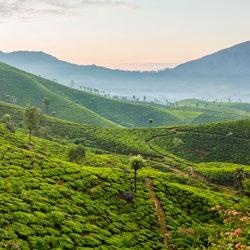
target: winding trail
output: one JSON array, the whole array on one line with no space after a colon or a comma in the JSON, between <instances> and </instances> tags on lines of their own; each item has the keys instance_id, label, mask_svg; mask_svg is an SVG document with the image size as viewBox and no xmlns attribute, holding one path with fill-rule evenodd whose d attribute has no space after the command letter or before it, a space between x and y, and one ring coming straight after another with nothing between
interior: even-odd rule
<instances>
[{"instance_id":1,"label":"winding trail","mask_svg":"<svg viewBox=\"0 0 250 250\"><path fill-rule=\"evenodd\" d=\"M163 240L163 244L166 246L168 241L169 235L166 225L166 220L165 213L155 192L153 188L153 183L151 179L147 177L146 182L146 186L150 195L151 200L155 209L156 209L158 220L159 227L162 234L164 238Z\"/></svg>"}]
</instances>

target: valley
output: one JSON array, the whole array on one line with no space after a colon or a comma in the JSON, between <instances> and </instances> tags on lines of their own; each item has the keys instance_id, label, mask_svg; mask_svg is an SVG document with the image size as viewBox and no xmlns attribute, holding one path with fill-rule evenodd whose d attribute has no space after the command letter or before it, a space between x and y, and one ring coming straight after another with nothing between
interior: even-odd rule
<instances>
[{"instance_id":1,"label":"valley","mask_svg":"<svg viewBox=\"0 0 250 250\"><path fill-rule=\"evenodd\" d=\"M103 95L82 89L71 88L10 66L0 62L0 249L35 249L39 250L60 249L183 249L245 249L249 249L250 141L250 104L246 102L218 101L187 99L165 104L136 99L132 100Z\"/></svg>"}]
</instances>

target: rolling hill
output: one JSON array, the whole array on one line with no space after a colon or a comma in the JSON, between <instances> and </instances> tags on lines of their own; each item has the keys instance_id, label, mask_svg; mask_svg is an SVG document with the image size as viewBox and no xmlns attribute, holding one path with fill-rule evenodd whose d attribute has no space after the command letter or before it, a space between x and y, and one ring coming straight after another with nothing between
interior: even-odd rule
<instances>
[{"instance_id":1,"label":"rolling hill","mask_svg":"<svg viewBox=\"0 0 250 250\"><path fill-rule=\"evenodd\" d=\"M56 117L75 122L105 127L118 125L118 124L131 127L134 126L148 126L148 120L151 118L155 120L155 126L170 124L182 124L181 120L159 108L148 105L135 104L127 102L113 101L105 98L83 93L77 90L66 88L56 83L30 74L19 70L5 64L0 64L0 79L1 99L5 99L6 95L14 98L19 106L26 106L30 104L34 105L43 109L43 98L48 98L50 103L48 112L51 114L54 113Z\"/></svg>"},{"instance_id":2,"label":"rolling hill","mask_svg":"<svg viewBox=\"0 0 250 250\"><path fill-rule=\"evenodd\" d=\"M77 65L60 60L50 55L40 52L19 51L10 53L0 53L0 61L1 61L37 75L41 75L49 79L57 79L57 81L65 85L70 86L72 79L74 82L74 86L77 87L84 85L114 93L132 95L134 94L141 97L145 95L151 96L159 96L159 92L164 97L181 99L190 97L197 98L205 97L214 98L226 98L230 96L235 99L241 98L247 101L250 101L250 96L249 81L250 77L249 70L250 64L249 60L250 50L250 42L248 41L203 57L200 59L191 61L173 68L157 72L134 72L117 70L113 70L106 68L93 65Z\"/></svg>"},{"instance_id":3,"label":"rolling hill","mask_svg":"<svg viewBox=\"0 0 250 250\"><path fill-rule=\"evenodd\" d=\"M11 96L15 98L17 104L24 106L30 105L34 105L38 107L42 107L43 98L46 97L50 100L50 105L57 117L65 118L69 120L81 123L91 124L99 126L115 126L115 124L100 116L92 111L69 100L65 99L49 90L43 85L43 81L47 81L44 79L42 79L12 67L1 63L0 66L0 93L2 100L7 96Z\"/></svg>"},{"instance_id":4,"label":"rolling hill","mask_svg":"<svg viewBox=\"0 0 250 250\"><path fill-rule=\"evenodd\" d=\"M161 156L165 154L168 156L172 154L185 160L198 163L203 162L225 162L250 165L250 159L248 153L250 149L250 128L249 119L245 120L233 121L200 125L173 126L154 128L150 129L146 128L104 128L74 123L68 121L45 115L42 121L42 126L47 128L47 137L61 139L67 138L73 143L83 142L85 145L106 151L110 151L121 154L141 154L149 156ZM12 104L7 104L0 101L0 118L8 112L19 128L24 128L23 121L23 108Z\"/></svg>"},{"instance_id":5,"label":"rolling hill","mask_svg":"<svg viewBox=\"0 0 250 250\"><path fill-rule=\"evenodd\" d=\"M35 105L45 111L43 103L44 98L49 99L49 105L46 112L51 115L74 122L105 127L115 126L134 127L147 127L149 119L153 119L153 125L157 126L207 123L228 120L234 120L243 119L250 115L248 111L242 110L243 107L238 104L230 104L235 106L231 107L222 103L220 107L211 108L210 105L188 106L183 102L179 102L178 107L172 108L161 105L156 105L147 103L116 100L79 90L73 89L31 74L19 70L5 64L0 64L0 99L11 102L15 102L19 105L24 107L30 104ZM247 108L246 104L243 108Z\"/></svg>"}]
</instances>

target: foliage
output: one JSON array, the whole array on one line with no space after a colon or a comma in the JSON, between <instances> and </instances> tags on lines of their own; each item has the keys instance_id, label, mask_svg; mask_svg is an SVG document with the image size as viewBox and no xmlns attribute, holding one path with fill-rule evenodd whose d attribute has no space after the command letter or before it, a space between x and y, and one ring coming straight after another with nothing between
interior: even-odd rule
<instances>
[{"instance_id":1,"label":"foliage","mask_svg":"<svg viewBox=\"0 0 250 250\"><path fill-rule=\"evenodd\" d=\"M29 106L31 107L26 108L24 115L24 122L26 127L29 131L30 141L31 139L32 131L38 131L40 127L41 117L41 115L40 110L35 107Z\"/></svg>"},{"instance_id":2,"label":"foliage","mask_svg":"<svg viewBox=\"0 0 250 250\"><path fill-rule=\"evenodd\" d=\"M80 162L86 155L85 147L82 145L78 145L74 147L73 147L69 150L68 157L69 155L69 160L72 162Z\"/></svg>"},{"instance_id":3,"label":"foliage","mask_svg":"<svg viewBox=\"0 0 250 250\"><path fill-rule=\"evenodd\" d=\"M16 97L16 104L24 107L30 105L44 109L44 103L43 101L46 97L49 101L49 112L55 111L57 117L66 119L70 121L77 122L85 124L90 124L98 126L107 127L113 127L116 125L112 122L111 122L85 107L75 103L67 98L65 98L56 92L51 91L45 84L57 84L50 81L22 71L2 63L0 63L0 76L1 80L0 85L1 90L3 89L5 93Z\"/></svg>"},{"instance_id":4,"label":"foliage","mask_svg":"<svg viewBox=\"0 0 250 250\"><path fill-rule=\"evenodd\" d=\"M194 168L197 173L199 173L208 179L208 180L221 185L231 186L235 186L235 174L237 170L242 168L244 169L244 173L246 173L246 176L250 177L250 166L244 166L236 164L217 162L212 162L210 163L205 163L197 164Z\"/></svg>"},{"instance_id":5,"label":"foliage","mask_svg":"<svg viewBox=\"0 0 250 250\"><path fill-rule=\"evenodd\" d=\"M16 134L11 133L0 125L0 213L0 239L2 248L10 249L14 247L22 249L111 249L163 249L162 238L157 221L157 216L144 181L148 177L153 179L154 188L166 215L166 223L170 234L169 245L179 249L189 249L202 247L208 248L215 244L222 244L217 237L219 232L233 232L234 227L228 231L228 225L223 223L224 218L219 214L211 211L211 207L219 205L225 210L238 205L237 212L246 213L249 206L248 199L211 191L209 187L204 183L171 173L166 173L146 167L142 170L137 180L137 194L131 199L133 187L133 176L128 155L121 155L86 147L86 157L81 161L81 165L68 162L68 153L73 146L67 139L61 143L34 137L30 149L28 137L18 130ZM140 129L136 130L116 129L112 130L81 126L54 119L46 121L53 124L51 131L57 130L65 135L72 133L72 139L77 134L84 134L83 141L98 145L100 140L103 149L111 149L110 145L116 145L116 151L124 152L129 149L136 151L145 151L153 154L147 146L146 139L161 133L165 133L165 129ZM172 158L172 164L178 165L183 164L183 170L191 163L177 158ZM245 244L247 235L242 232L240 243ZM240 227L245 230L245 224ZM136 160L136 169L139 168Z\"/></svg>"},{"instance_id":6,"label":"foliage","mask_svg":"<svg viewBox=\"0 0 250 250\"><path fill-rule=\"evenodd\" d=\"M134 182L135 188L134 190L136 194L137 188L137 171L146 165L146 162L141 155L137 155L139 156L134 156L130 158L130 163L131 167L134 171Z\"/></svg>"},{"instance_id":7,"label":"foliage","mask_svg":"<svg viewBox=\"0 0 250 250\"><path fill-rule=\"evenodd\" d=\"M3 123L5 123L5 126L10 132L15 133L15 126L13 121L12 120L10 115L8 114L4 114L2 118Z\"/></svg>"},{"instance_id":8,"label":"foliage","mask_svg":"<svg viewBox=\"0 0 250 250\"><path fill-rule=\"evenodd\" d=\"M242 190L243 184L244 179L245 181L246 175L243 167L238 167L235 171L234 175L235 181L235 186L241 190Z\"/></svg>"}]
</instances>

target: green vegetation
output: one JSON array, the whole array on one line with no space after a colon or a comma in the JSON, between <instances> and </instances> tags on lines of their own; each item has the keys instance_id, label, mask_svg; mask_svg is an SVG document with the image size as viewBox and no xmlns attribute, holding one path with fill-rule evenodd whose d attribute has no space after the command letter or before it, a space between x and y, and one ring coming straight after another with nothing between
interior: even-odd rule
<instances>
[{"instance_id":1,"label":"green vegetation","mask_svg":"<svg viewBox=\"0 0 250 250\"><path fill-rule=\"evenodd\" d=\"M33 130L38 131L40 127L40 124L42 116L39 110L35 107L27 107L24 114L24 123L26 127L29 131L29 139L31 142L32 132L35 131Z\"/></svg>"},{"instance_id":2,"label":"green vegetation","mask_svg":"<svg viewBox=\"0 0 250 250\"><path fill-rule=\"evenodd\" d=\"M250 200L244 196L250 171L249 166L243 166L247 180L237 178L239 191L243 187L243 194L235 196L235 191L230 191L235 185L235 178L239 165L230 163L204 163L196 164L169 153L160 138L166 138L166 131L169 136L174 136L174 147L182 147L186 141L177 137L175 133L193 133L199 131L206 135L214 133L223 136L230 131L239 131L237 136L247 138L249 132L242 128L248 128L248 121L236 122L201 126L170 128L134 129L116 128L112 129L98 128L76 124L45 116L40 125L49 127L49 140L33 137L31 144L22 129L13 134L0 125L0 178L0 191L2 202L0 224L1 228L0 232L1 248L13 249L14 246L23 249L120 249L124 248L135 249L214 249L212 245L219 247L224 244L247 245L247 231L245 219ZM148 178L153 180L153 188L165 214L167 237L161 234L157 211L154 207L145 183ZM130 160L130 153L137 154L142 153L147 159L148 165L140 171L140 176L134 173L144 165L143 157L134 157ZM241 214L233 217L233 224L223 222L229 218L223 214L231 209ZM209 185L195 175L200 175L210 182L232 187L225 191L219 186ZM240 153L245 144L239 141L238 150L234 147L231 152ZM190 177L186 174L192 165L194 175ZM229 162L231 155L224 154L222 158ZM234 137L230 133L228 143L234 143ZM240 234L232 240L227 234ZM9 107L9 111L16 112L17 107ZM247 155L243 156L243 161L247 161ZM223 212L215 211L218 207ZM68 162L75 160L78 164ZM239 226L241 231L235 231ZM68 157L73 153L73 158ZM173 171L177 168L180 172ZM78 145L72 145L72 141Z\"/></svg>"},{"instance_id":3,"label":"green vegetation","mask_svg":"<svg viewBox=\"0 0 250 250\"><path fill-rule=\"evenodd\" d=\"M250 156L248 152L250 152L250 136L249 132L250 120L242 120L244 121L239 121L198 126L173 128L174 129L161 129L157 135L152 137L150 144L162 154L170 152L175 155L193 162L209 162L213 161L228 162L244 164L250 164Z\"/></svg>"},{"instance_id":4,"label":"green vegetation","mask_svg":"<svg viewBox=\"0 0 250 250\"><path fill-rule=\"evenodd\" d=\"M249 216L250 138L250 119L200 125L183 125L219 120L238 119L249 117L249 109L247 104L219 103L210 103L194 100L187 100L170 107L152 104L114 100L77 90L71 89L15 69L0 63L0 90L10 103L0 102L0 195L0 249L35 249L39 250L54 249L181 249L247 249Z\"/></svg>"},{"instance_id":5,"label":"green vegetation","mask_svg":"<svg viewBox=\"0 0 250 250\"><path fill-rule=\"evenodd\" d=\"M83 145L78 145L78 146L71 148L69 152L69 160L72 162L77 162L79 163L86 155L85 149Z\"/></svg>"},{"instance_id":6,"label":"green vegetation","mask_svg":"<svg viewBox=\"0 0 250 250\"><path fill-rule=\"evenodd\" d=\"M27 106L31 105L43 109L44 105L44 98L47 98L50 102L48 107L48 113L56 112L57 117L66 119L75 122L89 124L106 127L111 127L116 125L90 110L80 105L53 92L44 86L45 83L54 83L47 80L19 70L5 64L0 63L0 99L4 100L5 95L15 96L15 103L22 106Z\"/></svg>"},{"instance_id":7,"label":"green vegetation","mask_svg":"<svg viewBox=\"0 0 250 250\"><path fill-rule=\"evenodd\" d=\"M136 194L137 188L137 174L138 170L139 170L144 167L145 167L146 163L142 156L140 155L136 156L134 156L130 158L130 163L131 167L134 171L134 190Z\"/></svg>"},{"instance_id":8,"label":"green vegetation","mask_svg":"<svg viewBox=\"0 0 250 250\"><path fill-rule=\"evenodd\" d=\"M247 104L223 104L198 104L202 101L188 101L179 102L173 107L142 102L111 99L91 93L66 87L56 83L19 70L0 62L0 100L17 104L24 107L30 105L35 106L43 110L46 114L73 122L103 127L111 127L120 126L132 128L133 127L147 127L150 119L154 122L154 127L170 125L198 124L212 122L243 119L250 117L250 113Z\"/></svg>"},{"instance_id":9,"label":"green vegetation","mask_svg":"<svg viewBox=\"0 0 250 250\"><path fill-rule=\"evenodd\" d=\"M4 116L3 114L2 121L5 125L5 126L10 132L15 133L15 126L13 121L12 120L10 115L9 114L5 114Z\"/></svg>"},{"instance_id":10,"label":"green vegetation","mask_svg":"<svg viewBox=\"0 0 250 250\"><path fill-rule=\"evenodd\" d=\"M235 174L237 173L237 169L242 168L243 168L244 172L246 172L249 177L250 175L250 166L244 166L236 164L217 162L214 162L210 163L205 163L197 164L194 169L209 180L220 185L236 186L239 185L235 183Z\"/></svg>"}]
</instances>

